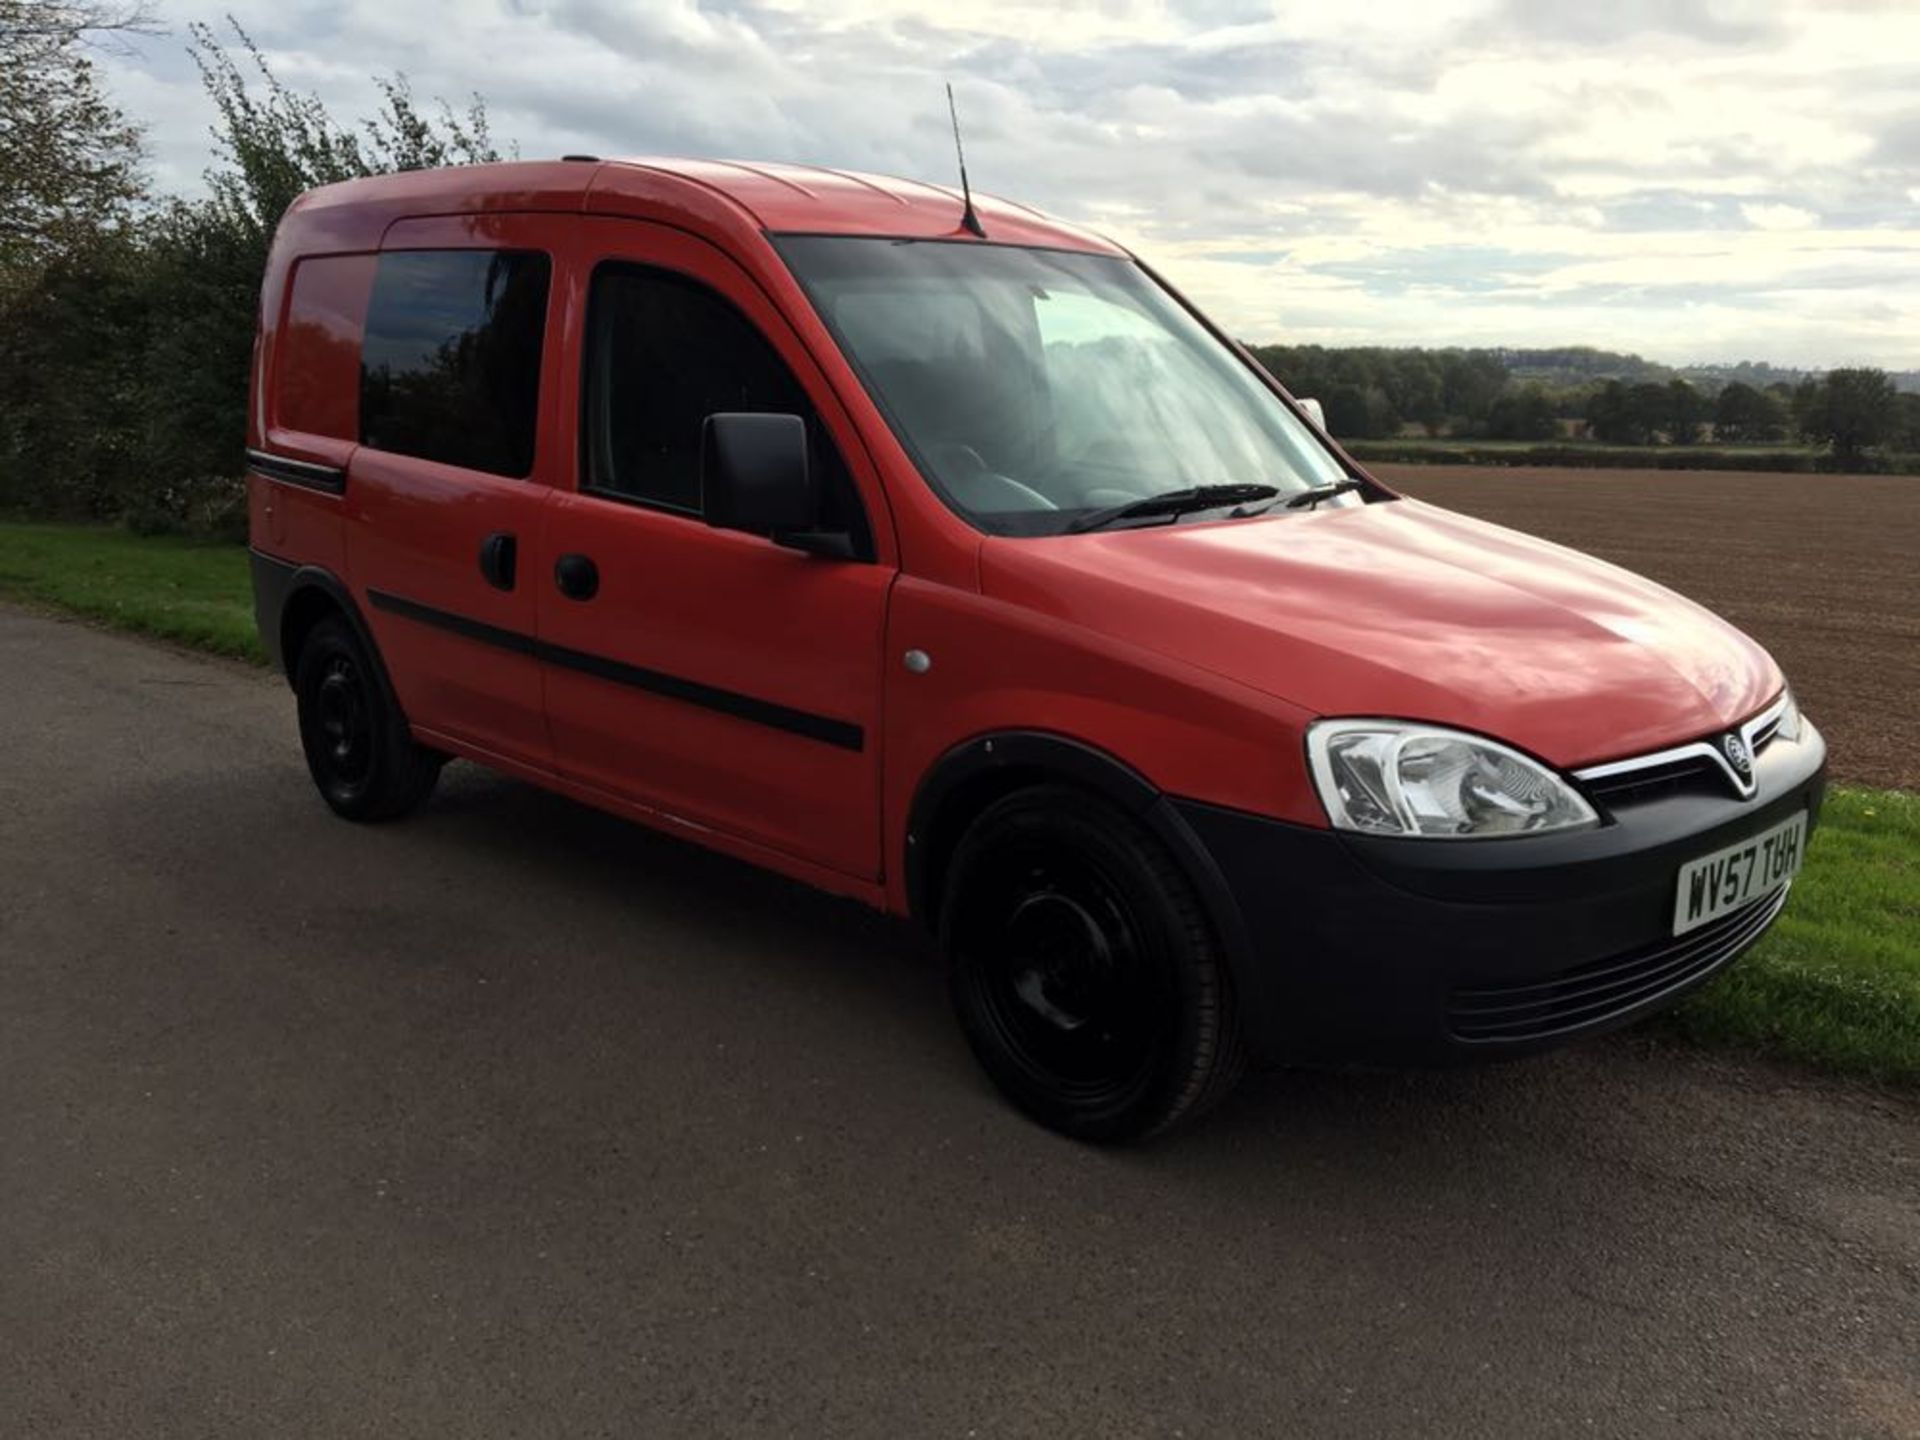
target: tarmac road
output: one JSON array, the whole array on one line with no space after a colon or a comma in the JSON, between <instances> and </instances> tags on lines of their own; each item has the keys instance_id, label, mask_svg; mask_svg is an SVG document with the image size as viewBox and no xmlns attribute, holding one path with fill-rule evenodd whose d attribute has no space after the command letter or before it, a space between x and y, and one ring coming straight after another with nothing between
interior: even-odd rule
<instances>
[{"instance_id":1,"label":"tarmac road","mask_svg":"<svg viewBox=\"0 0 1920 1440\"><path fill-rule=\"evenodd\" d=\"M0 608L0 1434L37 1436L558 1435L1920 1435L1920 1103L1628 1039L1506 1069L1432 1075L1260 1076L1200 1131L1144 1151L1100 1152L1053 1139L1002 1107L970 1063L923 947L895 923L464 765L417 820L368 830L332 819L309 788L278 679Z\"/></svg>"}]
</instances>

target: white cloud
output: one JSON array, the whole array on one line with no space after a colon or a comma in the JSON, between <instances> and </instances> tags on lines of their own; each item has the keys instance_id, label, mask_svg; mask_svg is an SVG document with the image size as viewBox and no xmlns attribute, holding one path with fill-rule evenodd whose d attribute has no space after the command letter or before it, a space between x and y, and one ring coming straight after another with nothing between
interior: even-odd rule
<instances>
[{"instance_id":1,"label":"white cloud","mask_svg":"<svg viewBox=\"0 0 1920 1440\"><path fill-rule=\"evenodd\" d=\"M1766 230L1807 230L1818 224L1820 216L1814 211L1792 205L1778 204L1750 203L1740 205L1740 214L1755 228Z\"/></svg>"},{"instance_id":2,"label":"white cloud","mask_svg":"<svg viewBox=\"0 0 1920 1440\"><path fill-rule=\"evenodd\" d=\"M529 155L683 153L818 161L944 180L952 171L942 81L957 85L975 183L1112 232L1133 244L1242 336L1392 343L1599 343L1675 360L1739 358L1920 366L1920 119L1920 9L1711 0L1375 0L1363 7L1172 0L977 0L939 5L873 0L235 0L234 8L287 82L320 92L340 118L369 114L378 99L371 76L403 69L422 95L487 95L496 132ZM180 47L187 0L162 0L176 35L108 65L120 103L148 123L157 180L189 190L208 161L209 110Z\"/></svg>"}]
</instances>

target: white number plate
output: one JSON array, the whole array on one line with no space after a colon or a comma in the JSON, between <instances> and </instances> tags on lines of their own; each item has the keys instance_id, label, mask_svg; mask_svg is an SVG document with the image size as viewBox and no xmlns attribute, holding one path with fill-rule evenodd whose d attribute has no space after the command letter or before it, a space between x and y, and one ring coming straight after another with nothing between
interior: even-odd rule
<instances>
[{"instance_id":1,"label":"white number plate","mask_svg":"<svg viewBox=\"0 0 1920 1440\"><path fill-rule=\"evenodd\" d=\"M1680 870L1672 931L1677 936L1782 887L1800 870L1804 854L1806 816L1803 812L1741 842L1685 864Z\"/></svg>"}]
</instances>

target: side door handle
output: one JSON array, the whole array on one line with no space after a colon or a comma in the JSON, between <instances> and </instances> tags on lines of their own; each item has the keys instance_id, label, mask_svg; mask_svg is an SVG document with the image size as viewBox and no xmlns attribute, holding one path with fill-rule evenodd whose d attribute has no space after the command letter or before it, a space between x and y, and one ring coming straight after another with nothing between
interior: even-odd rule
<instances>
[{"instance_id":1,"label":"side door handle","mask_svg":"<svg viewBox=\"0 0 1920 1440\"><path fill-rule=\"evenodd\" d=\"M516 578L517 544L515 535L505 532L495 532L485 538L479 550L479 567L483 576L494 588L504 591L514 590Z\"/></svg>"},{"instance_id":2,"label":"side door handle","mask_svg":"<svg viewBox=\"0 0 1920 1440\"><path fill-rule=\"evenodd\" d=\"M598 570L591 557L576 553L560 555L555 564L554 574L556 585L562 594L575 601L585 601L593 598L598 588Z\"/></svg>"}]
</instances>

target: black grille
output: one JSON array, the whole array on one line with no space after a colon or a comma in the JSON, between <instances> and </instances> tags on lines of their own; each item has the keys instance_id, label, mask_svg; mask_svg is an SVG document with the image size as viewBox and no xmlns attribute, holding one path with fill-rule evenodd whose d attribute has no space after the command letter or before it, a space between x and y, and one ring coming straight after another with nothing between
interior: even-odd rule
<instances>
[{"instance_id":1,"label":"black grille","mask_svg":"<svg viewBox=\"0 0 1920 1440\"><path fill-rule=\"evenodd\" d=\"M1697 981L1733 959L1763 933L1784 906L1785 888L1685 934L1629 954L1571 969L1552 979L1458 989L1449 998L1449 1023L1456 1038L1477 1042L1517 1042L1544 1038L1595 1025Z\"/></svg>"},{"instance_id":2,"label":"black grille","mask_svg":"<svg viewBox=\"0 0 1920 1440\"><path fill-rule=\"evenodd\" d=\"M1587 781L1585 786L1593 796L1613 805L1631 804L1677 793L1709 793L1721 796L1732 792L1732 787L1722 767L1710 757L1696 755L1676 760L1667 764L1628 771Z\"/></svg>"},{"instance_id":3,"label":"black grille","mask_svg":"<svg viewBox=\"0 0 1920 1440\"><path fill-rule=\"evenodd\" d=\"M1696 753L1661 764L1644 766L1584 781L1588 794L1614 808L1683 793L1725 795L1742 793L1717 758ZM1754 762L1777 739L1781 716L1775 717L1754 731L1748 748ZM1717 747L1723 737L1710 735L1703 743Z\"/></svg>"}]
</instances>

